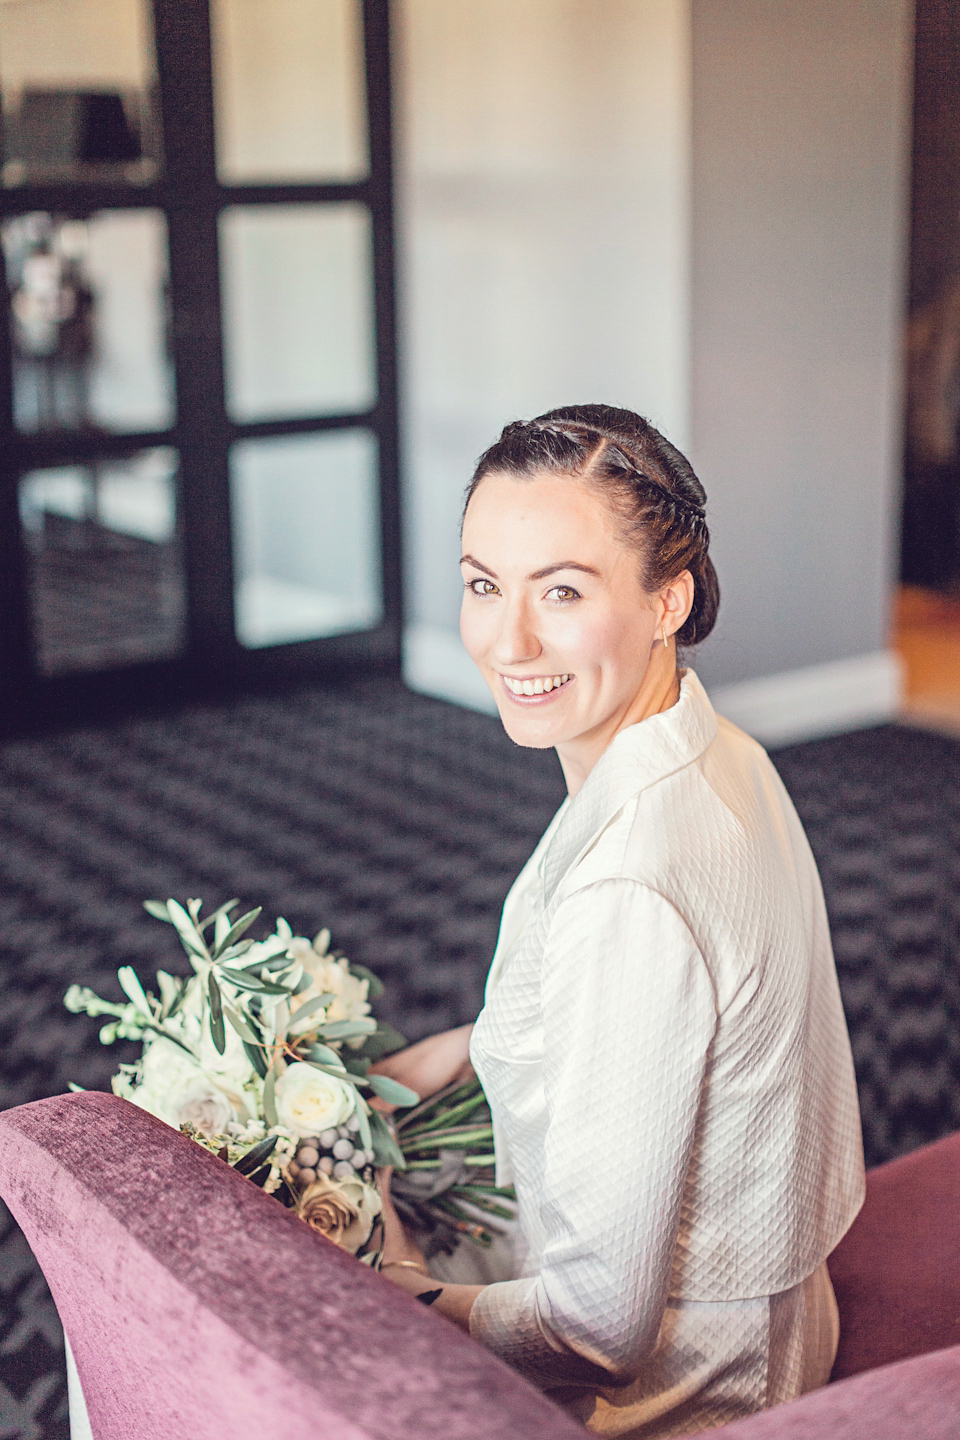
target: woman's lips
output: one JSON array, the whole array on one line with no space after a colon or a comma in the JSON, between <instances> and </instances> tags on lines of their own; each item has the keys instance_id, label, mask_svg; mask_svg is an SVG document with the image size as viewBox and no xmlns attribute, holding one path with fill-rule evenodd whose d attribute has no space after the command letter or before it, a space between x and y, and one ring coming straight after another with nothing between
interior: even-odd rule
<instances>
[{"instance_id":1,"label":"woman's lips","mask_svg":"<svg viewBox=\"0 0 960 1440\"><path fill-rule=\"evenodd\" d=\"M525 704L547 702L572 681L574 675L562 672L556 675L518 678L501 674L501 680L505 691L512 701Z\"/></svg>"}]
</instances>

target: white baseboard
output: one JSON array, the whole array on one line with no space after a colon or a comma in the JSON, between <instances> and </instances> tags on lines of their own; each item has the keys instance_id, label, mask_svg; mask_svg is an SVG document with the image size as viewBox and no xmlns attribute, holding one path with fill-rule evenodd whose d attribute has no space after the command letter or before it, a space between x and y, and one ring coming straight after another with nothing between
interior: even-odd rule
<instances>
[{"instance_id":1,"label":"white baseboard","mask_svg":"<svg viewBox=\"0 0 960 1440\"><path fill-rule=\"evenodd\" d=\"M895 651L886 650L711 689L710 696L717 711L767 746L791 743L892 720L899 714L902 694L902 666Z\"/></svg>"},{"instance_id":2,"label":"white baseboard","mask_svg":"<svg viewBox=\"0 0 960 1440\"><path fill-rule=\"evenodd\" d=\"M711 689L711 698L718 712L766 745L785 744L892 720L899 712L901 700L901 664L895 652L887 650ZM468 657L457 634L441 626L414 625L407 628L404 639L404 678L411 689L490 714L498 713L491 693Z\"/></svg>"},{"instance_id":3,"label":"white baseboard","mask_svg":"<svg viewBox=\"0 0 960 1440\"><path fill-rule=\"evenodd\" d=\"M403 673L406 684L413 690L489 714L498 713L492 694L464 649L458 633L440 626L412 625L406 628L404 635Z\"/></svg>"}]
</instances>

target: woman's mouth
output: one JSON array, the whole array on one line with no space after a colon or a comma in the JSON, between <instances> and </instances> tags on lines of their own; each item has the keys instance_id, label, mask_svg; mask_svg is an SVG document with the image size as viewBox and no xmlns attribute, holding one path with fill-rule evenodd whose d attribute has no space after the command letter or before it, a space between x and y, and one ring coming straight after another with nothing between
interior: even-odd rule
<instances>
[{"instance_id":1,"label":"woman's mouth","mask_svg":"<svg viewBox=\"0 0 960 1440\"><path fill-rule=\"evenodd\" d=\"M562 673L554 676L545 676L518 678L501 675L504 686L512 699L526 700L532 698L541 698L551 695L565 686L573 679L572 674Z\"/></svg>"}]
</instances>

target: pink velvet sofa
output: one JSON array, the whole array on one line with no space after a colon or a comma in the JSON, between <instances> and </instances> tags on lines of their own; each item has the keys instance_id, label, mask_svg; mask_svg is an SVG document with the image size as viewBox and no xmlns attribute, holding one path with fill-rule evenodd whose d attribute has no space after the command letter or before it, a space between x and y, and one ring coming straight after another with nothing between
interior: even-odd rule
<instances>
[{"instance_id":1,"label":"pink velvet sofa","mask_svg":"<svg viewBox=\"0 0 960 1440\"><path fill-rule=\"evenodd\" d=\"M0 1114L0 1191L23 1229L48 1279L75 1356L95 1440L289 1440L307 1435L323 1440L571 1440L584 1432L542 1395L448 1323L320 1238L214 1157L129 1104L106 1094L85 1093L36 1102ZM960 1135L871 1173L864 1212L831 1261L844 1330L834 1383L795 1402L722 1428L723 1440L902 1440L958 1440L960 1430Z\"/></svg>"}]
</instances>

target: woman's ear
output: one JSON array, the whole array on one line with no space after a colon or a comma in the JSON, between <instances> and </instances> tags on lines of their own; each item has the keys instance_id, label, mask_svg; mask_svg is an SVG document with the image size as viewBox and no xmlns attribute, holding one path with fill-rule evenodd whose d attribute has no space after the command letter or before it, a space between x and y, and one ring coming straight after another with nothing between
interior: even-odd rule
<instances>
[{"instance_id":1,"label":"woman's ear","mask_svg":"<svg viewBox=\"0 0 960 1440\"><path fill-rule=\"evenodd\" d=\"M685 570L658 593L660 621L668 637L675 634L681 629L689 615L693 606L695 586L692 574Z\"/></svg>"}]
</instances>

